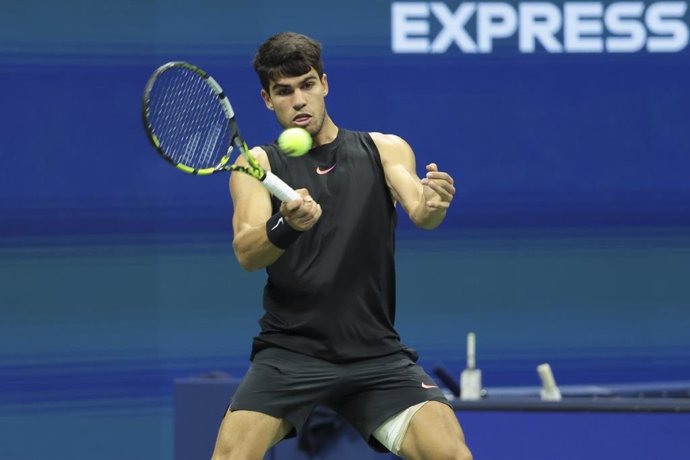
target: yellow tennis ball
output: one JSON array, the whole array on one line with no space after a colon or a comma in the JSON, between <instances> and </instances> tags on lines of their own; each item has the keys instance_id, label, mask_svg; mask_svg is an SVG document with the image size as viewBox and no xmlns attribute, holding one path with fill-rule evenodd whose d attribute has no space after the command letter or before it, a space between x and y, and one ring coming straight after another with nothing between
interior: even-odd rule
<instances>
[{"instance_id":1,"label":"yellow tennis ball","mask_svg":"<svg viewBox=\"0 0 690 460\"><path fill-rule=\"evenodd\" d=\"M312 143L312 137L305 129L297 127L289 128L282 132L278 139L278 145L284 154L291 157L298 157L304 155L311 149Z\"/></svg>"}]
</instances>

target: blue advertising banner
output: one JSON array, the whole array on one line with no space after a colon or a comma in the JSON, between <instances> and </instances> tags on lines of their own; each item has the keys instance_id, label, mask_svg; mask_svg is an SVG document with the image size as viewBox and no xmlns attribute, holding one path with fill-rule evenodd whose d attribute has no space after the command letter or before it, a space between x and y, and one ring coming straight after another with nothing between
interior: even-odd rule
<instances>
[{"instance_id":1,"label":"blue advertising banner","mask_svg":"<svg viewBox=\"0 0 690 460\"><path fill-rule=\"evenodd\" d=\"M478 2L357 2L325 9L289 9L266 2L265 7L287 15L323 43L326 68L333 91L327 102L335 121L348 128L396 133L410 141L421 163L435 161L455 175L460 184L459 206L449 215L448 227L687 225L690 221L690 146L688 20L687 2ZM156 163L144 139L137 113L142 87L153 68L169 59L185 59L206 67L227 87L246 138L255 145L275 139L279 129L260 103L258 82L251 68L251 57L260 40L291 23L263 13L260 4L226 2L215 12L210 5L184 2L124 3L109 8L65 2L59 6L42 4L30 18L32 34L23 33L28 6L3 7L0 47L5 63L0 69L0 78L8 91L1 113L4 129L3 159L13 166L0 172L0 208L9 221L0 231L6 236L58 231L102 232L113 226L149 232L161 217L184 227L190 203L205 217L198 223L210 230L225 229L228 197L224 185L204 183L177 175ZM252 27L259 17L266 19L261 28Z\"/></svg>"}]
</instances>

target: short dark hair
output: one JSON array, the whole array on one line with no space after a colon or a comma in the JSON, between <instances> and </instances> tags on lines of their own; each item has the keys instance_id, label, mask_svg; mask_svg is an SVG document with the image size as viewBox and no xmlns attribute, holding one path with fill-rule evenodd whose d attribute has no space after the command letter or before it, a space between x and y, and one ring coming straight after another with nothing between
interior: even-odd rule
<instances>
[{"instance_id":1,"label":"short dark hair","mask_svg":"<svg viewBox=\"0 0 690 460\"><path fill-rule=\"evenodd\" d=\"M259 48L253 60L253 66L258 75L264 90L269 91L270 80L274 81L282 77L294 77L308 73L313 67L317 72L320 79L323 75L323 65L321 57L321 44L304 35L292 32L282 32L268 38Z\"/></svg>"}]
</instances>

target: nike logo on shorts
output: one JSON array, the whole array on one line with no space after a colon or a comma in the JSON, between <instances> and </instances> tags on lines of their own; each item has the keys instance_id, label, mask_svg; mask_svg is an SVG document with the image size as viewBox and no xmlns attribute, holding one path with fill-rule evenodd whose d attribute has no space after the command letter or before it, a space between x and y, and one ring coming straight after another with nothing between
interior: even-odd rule
<instances>
[{"instance_id":1,"label":"nike logo on shorts","mask_svg":"<svg viewBox=\"0 0 690 460\"><path fill-rule=\"evenodd\" d=\"M438 388L438 386L437 385L433 385L425 384L423 381L420 386L424 389L429 389Z\"/></svg>"}]
</instances>

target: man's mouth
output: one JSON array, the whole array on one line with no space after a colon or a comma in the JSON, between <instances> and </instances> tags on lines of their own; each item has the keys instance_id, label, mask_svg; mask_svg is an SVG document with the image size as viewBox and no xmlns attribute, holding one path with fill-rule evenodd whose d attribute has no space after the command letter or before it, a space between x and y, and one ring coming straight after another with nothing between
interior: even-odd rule
<instances>
[{"instance_id":1,"label":"man's mouth","mask_svg":"<svg viewBox=\"0 0 690 460\"><path fill-rule=\"evenodd\" d=\"M310 121L312 117L308 114L298 114L298 115L294 117L292 121L296 126L303 127L309 124Z\"/></svg>"}]
</instances>

